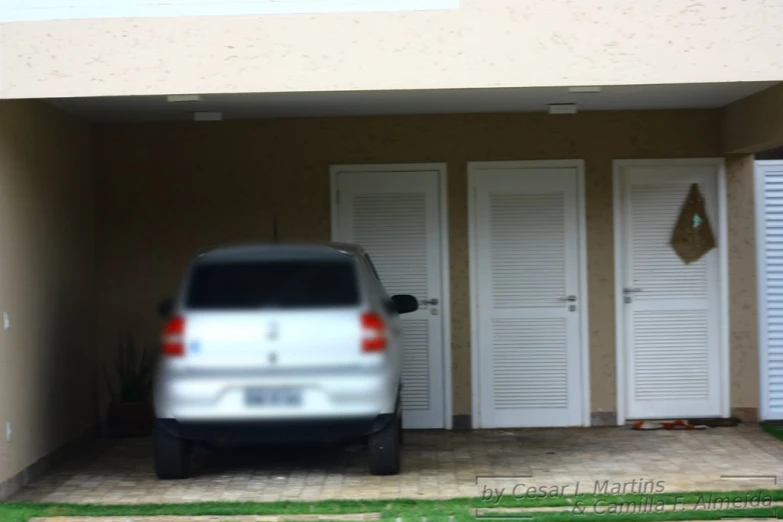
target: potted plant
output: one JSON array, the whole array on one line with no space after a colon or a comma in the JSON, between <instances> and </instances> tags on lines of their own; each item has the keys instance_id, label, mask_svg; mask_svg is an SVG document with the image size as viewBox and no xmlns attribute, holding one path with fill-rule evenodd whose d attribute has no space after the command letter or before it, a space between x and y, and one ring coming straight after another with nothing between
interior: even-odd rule
<instances>
[{"instance_id":1,"label":"potted plant","mask_svg":"<svg viewBox=\"0 0 783 522\"><path fill-rule=\"evenodd\" d=\"M137 350L133 337L129 332L125 333L120 332L118 336L118 344L115 364L118 387L114 386L106 366L103 367L107 385L111 398L107 412L107 426L111 435L123 437L146 436L151 435L154 417L151 396L155 357L154 352L150 350Z\"/></svg>"}]
</instances>

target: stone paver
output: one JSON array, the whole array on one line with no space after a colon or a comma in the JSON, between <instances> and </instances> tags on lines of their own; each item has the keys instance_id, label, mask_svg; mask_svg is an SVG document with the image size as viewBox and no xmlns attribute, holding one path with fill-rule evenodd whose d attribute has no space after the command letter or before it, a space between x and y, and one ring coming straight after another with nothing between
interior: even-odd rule
<instances>
[{"instance_id":1,"label":"stone paver","mask_svg":"<svg viewBox=\"0 0 783 522\"><path fill-rule=\"evenodd\" d=\"M450 498L520 494L529 486L573 493L578 483L579 493L593 493L598 482L601 491L652 492L654 485L666 492L771 488L783 487L783 443L752 424L729 428L717 428L701 431L634 431L623 428L497 430L466 432L430 431L406 432L402 472L399 476L381 477L368 475L365 450L354 448L262 448L228 451L194 459L194 477L179 481L160 481L153 475L151 439L99 440L90 453L62 464L14 496L11 500L92 503L170 503L216 501L312 501L336 499Z\"/></svg>"}]
</instances>

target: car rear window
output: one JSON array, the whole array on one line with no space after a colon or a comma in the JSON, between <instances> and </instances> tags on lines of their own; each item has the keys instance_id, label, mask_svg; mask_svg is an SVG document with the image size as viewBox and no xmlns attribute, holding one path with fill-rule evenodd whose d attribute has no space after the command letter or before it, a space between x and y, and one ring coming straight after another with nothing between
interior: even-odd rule
<instances>
[{"instance_id":1,"label":"car rear window","mask_svg":"<svg viewBox=\"0 0 783 522\"><path fill-rule=\"evenodd\" d=\"M200 310L227 309L292 308L313 308L349 306L359 304L359 295L354 264L350 261L334 260L309 260L305 261L278 261L211 263L195 266L186 298L186 308Z\"/></svg>"}]
</instances>

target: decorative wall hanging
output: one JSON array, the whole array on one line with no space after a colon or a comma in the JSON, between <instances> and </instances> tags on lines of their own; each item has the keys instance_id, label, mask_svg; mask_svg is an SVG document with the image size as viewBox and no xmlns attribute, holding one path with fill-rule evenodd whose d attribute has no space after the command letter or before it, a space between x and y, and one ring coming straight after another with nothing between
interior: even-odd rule
<instances>
[{"instance_id":1,"label":"decorative wall hanging","mask_svg":"<svg viewBox=\"0 0 783 522\"><path fill-rule=\"evenodd\" d=\"M698 185L694 183L690 188L689 193L680 213L671 238L671 245L675 251L686 264L690 264L699 260L712 249L716 247L716 241L706 211L706 206Z\"/></svg>"}]
</instances>

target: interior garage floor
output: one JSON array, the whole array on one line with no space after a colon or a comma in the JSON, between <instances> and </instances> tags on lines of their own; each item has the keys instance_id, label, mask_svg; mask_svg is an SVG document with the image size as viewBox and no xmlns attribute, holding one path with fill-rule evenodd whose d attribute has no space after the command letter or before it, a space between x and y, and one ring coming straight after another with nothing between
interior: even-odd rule
<instances>
[{"instance_id":1,"label":"interior garage floor","mask_svg":"<svg viewBox=\"0 0 783 522\"><path fill-rule=\"evenodd\" d=\"M168 503L218 501L311 501L356 498L439 498L476 497L489 488L512 490L516 484L563 488L568 495L579 483L579 493L591 493L597 485L627 484L625 492L632 493L633 482L659 481L664 492L777 488L777 473L783 475L783 443L753 424L699 431L635 431L621 428L496 430L465 432L434 431L406 432L402 472L399 476L377 477L368 475L363 448L276 448L224 451L205 456L196 456L193 478L179 481L159 481L153 472L151 439L100 440L91 450L50 470L44 478L27 486L10 500L87 503Z\"/></svg>"}]
</instances>

